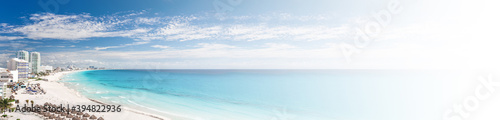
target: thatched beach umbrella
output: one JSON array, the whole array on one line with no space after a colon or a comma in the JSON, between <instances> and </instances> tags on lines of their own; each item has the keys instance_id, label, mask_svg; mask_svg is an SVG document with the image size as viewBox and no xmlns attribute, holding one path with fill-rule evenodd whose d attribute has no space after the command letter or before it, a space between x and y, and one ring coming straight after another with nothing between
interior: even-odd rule
<instances>
[{"instance_id":1,"label":"thatched beach umbrella","mask_svg":"<svg viewBox=\"0 0 500 120\"><path fill-rule=\"evenodd\" d=\"M73 110L70 112L73 114L77 114L77 112Z\"/></svg>"},{"instance_id":2,"label":"thatched beach umbrella","mask_svg":"<svg viewBox=\"0 0 500 120\"><path fill-rule=\"evenodd\" d=\"M85 117L89 117L91 116L87 113L86 113L82 116Z\"/></svg>"},{"instance_id":3,"label":"thatched beach umbrella","mask_svg":"<svg viewBox=\"0 0 500 120\"><path fill-rule=\"evenodd\" d=\"M66 112L62 112L61 115L62 116L66 116L68 114Z\"/></svg>"},{"instance_id":4,"label":"thatched beach umbrella","mask_svg":"<svg viewBox=\"0 0 500 120\"><path fill-rule=\"evenodd\" d=\"M73 118L73 115L69 114L65 117L68 118Z\"/></svg>"},{"instance_id":5,"label":"thatched beach umbrella","mask_svg":"<svg viewBox=\"0 0 500 120\"><path fill-rule=\"evenodd\" d=\"M80 119L83 120L88 120L88 119L84 117L85 118Z\"/></svg>"},{"instance_id":6,"label":"thatched beach umbrella","mask_svg":"<svg viewBox=\"0 0 500 120\"><path fill-rule=\"evenodd\" d=\"M81 112L77 112L77 115L81 115L80 116L84 114Z\"/></svg>"},{"instance_id":7,"label":"thatched beach umbrella","mask_svg":"<svg viewBox=\"0 0 500 120\"><path fill-rule=\"evenodd\" d=\"M72 120L80 120L80 118L78 117L73 117Z\"/></svg>"},{"instance_id":8,"label":"thatched beach umbrella","mask_svg":"<svg viewBox=\"0 0 500 120\"><path fill-rule=\"evenodd\" d=\"M48 119L49 118L50 119L54 119L54 115L49 115Z\"/></svg>"},{"instance_id":9,"label":"thatched beach umbrella","mask_svg":"<svg viewBox=\"0 0 500 120\"><path fill-rule=\"evenodd\" d=\"M49 117L50 115L50 113L46 112L44 113L43 114L44 117Z\"/></svg>"},{"instance_id":10,"label":"thatched beach umbrella","mask_svg":"<svg viewBox=\"0 0 500 120\"><path fill-rule=\"evenodd\" d=\"M96 120L105 120L101 117L100 117Z\"/></svg>"},{"instance_id":11,"label":"thatched beach umbrella","mask_svg":"<svg viewBox=\"0 0 500 120\"><path fill-rule=\"evenodd\" d=\"M45 103L43 104L45 105L49 105L49 103L47 102Z\"/></svg>"},{"instance_id":12,"label":"thatched beach umbrella","mask_svg":"<svg viewBox=\"0 0 500 120\"><path fill-rule=\"evenodd\" d=\"M92 119L97 119L97 117L93 115L90 115L92 116L88 119L94 120Z\"/></svg>"}]
</instances>

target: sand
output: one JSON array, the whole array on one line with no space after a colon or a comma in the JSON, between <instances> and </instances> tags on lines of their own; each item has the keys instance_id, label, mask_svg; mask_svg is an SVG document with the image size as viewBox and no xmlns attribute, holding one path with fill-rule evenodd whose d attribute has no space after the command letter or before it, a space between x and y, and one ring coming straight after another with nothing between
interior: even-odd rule
<instances>
[{"instance_id":1,"label":"sand","mask_svg":"<svg viewBox=\"0 0 500 120\"><path fill-rule=\"evenodd\" d=\"M49 76L41 77L49 80L47 81L31 81L28 83L33 84L40 83L41 88L43 88L46 92L46 94L38 95L21 94L23 90L19 90L17 95L14 95L16 100L17 98L21 106L27 103L25 100L33 100L35 104L43 105L46 101L54 104L73 105L94 105L107 104L98 101L89 99L84 96L78 94L75 90L68 88L62 83L58 82L63 75L77 71L70 71L68 72L60 72ZM123 110L120 112L86 112L90 114L98 117L102 117L106 120L169 120L169 118L164 117L157 115L151 114L143 111L135 110L130 108L122 107ZM9 120L14 120L18 119L25 120L42 120L42 118L32 113L11 112L6 114L9 115Z\"/></svg>"}]
</instances>

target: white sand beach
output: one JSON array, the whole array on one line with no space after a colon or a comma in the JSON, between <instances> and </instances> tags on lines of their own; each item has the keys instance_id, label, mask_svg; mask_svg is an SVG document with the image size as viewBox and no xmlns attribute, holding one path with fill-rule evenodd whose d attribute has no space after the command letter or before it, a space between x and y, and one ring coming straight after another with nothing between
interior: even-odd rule
<instances>
[{"instance_id":1,"label":"white sand beach","mask_svg":"<svg viewBox=\"0 0 500 120\"><path fill-rule=\"evenodd\" d=\"M49 76L41 77L49 80L47 81L41 81L43 80L35 81L30 81L29 84L35 84L40 83L40 87L43 88L46 94L31 95L29 94L21 94L24 89L19 91L17 95L14 95L16 100L17 98L21 106L27 103L25 100L33 100L35 104L42 105L47 102L54 104L71 105L100 105L101 103L97 101L89 99L84 96L78 94L78 92L63 85L63 83L58 82L63 75L76 71L70 71L68 72L60 72ZM169 120L169 118L165 118L160 116L124 107L121 108L124 109L120 112L84 112L94 116L101 117L107 120ZM42 120L43 118L38 116L34 113L9 112L11 113L7 113L9 120L14 120L18 119L25 120Z\"/></svg>"}]
</instances>

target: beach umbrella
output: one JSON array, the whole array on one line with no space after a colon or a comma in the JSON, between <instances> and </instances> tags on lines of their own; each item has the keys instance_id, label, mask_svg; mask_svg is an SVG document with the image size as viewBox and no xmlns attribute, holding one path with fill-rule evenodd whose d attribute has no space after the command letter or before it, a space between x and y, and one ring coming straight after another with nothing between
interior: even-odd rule
<instances>
[{"instance_id":1,"label":"beach umbrella","mask_svg":"<svg viewBox=\"0 0 500 120\"><path fill-rule=\"evenodd\" d=\"M83 120L88 120L88 119L84 117L85 118L80 119Z\"/></svg>"},{"instance_id":2,"label":"beach umbrella","mask_svg":"<svg viewBox=\"0 0 500 120\"><path fill-rule=\"evenodd\" d=\"M83 115L83 113L81 112L77 112L77 115Z\"/></svg>"},{"instance_id":3,"label":"beach umbrella","mask_svg":"<svg viewBox=\"0 0 500 120\"><path fill-rule=\"evenodd\" d=\"M93 119L97 119L97 117L93 115L90 116L92 117L88 118L92 120Z\"/></svg>"},{"instance_id":4,"label":"beach umbrella","mask_svg":"<svg viewBox=\"0 0 500 120\"><path fill-rule=\"evenodd\" d=\"M49 103L47 102L45 103L43 104L45 105L49 105Z\"/></svg>"},{"instance_id":5,"label":"beach umbrella","mask_svg":"<svg viewBox=\"0 0 500 120\"><path fill-rule=\"evenodd\" d=\"M72 116L74 115L69 114L65 117L70 118L74 117Z\"/></svg>"},{"instance_id":6,"label":"beach umbrella","mask_svg":"<svg viewBox=\"0 0 500 120\"><path fill-rule=\"evenodd\" d=\"M61 115L62 116L66 116L67 115L66 112L62 112Z\"/></svg>"},{"instance_id":7,"label":"beach umbrella","mask_svg":"<svg viewBox=\"0 0 500 120\"><path fill-rule=\"evenodd\" d=\"M91 116L87 113L86 113L82 116L85 117L89 117Z\"/></svg>"},{"instance_id":8,"label":"beach umbrella","mask_svg":"<svg viewBox=\"0 0 500 120\"><path fill-rule=\"evenodd\" d=\"M105 120L101 117L100 117L96 120Z\"/></svg>"},{"instance_id":9,"label":"beach umbrella","mask_svg":"<svg viewBox=\"0 0 500 120\"><path fill-rule=\"evenodd\" d=\"M52 119L54 118L54 115L48 115L50 116L47 118Z\"/></svg>"},{"instance_id":10,"label":"beach umbrella","mask_svg":"<svg viewBox=\"0 0 500 120\"><path fill-rule=\"evenodd\" d=\"M72 114L76 114L77 112L73 110L71 112Z\"/></svg>"},{"instance_id":11,"label":"beach umbrella","mask_svg":"<svg viewBox=\"0 0 500 120\"><path fill-rule=\"evenodd\" d=\"M73 117L72 120L79 120L81 119L77 117Z\"/></svg>"}]
</instances>

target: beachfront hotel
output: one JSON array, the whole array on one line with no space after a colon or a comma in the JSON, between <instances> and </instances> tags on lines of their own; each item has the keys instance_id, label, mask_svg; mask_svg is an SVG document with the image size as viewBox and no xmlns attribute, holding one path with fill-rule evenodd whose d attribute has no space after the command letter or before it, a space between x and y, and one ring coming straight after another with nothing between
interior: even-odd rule
<instances>
[{"instance_id":1,"label":"beachfront hotel","mask_svg":"<svg viewBox=\"0 0 500 120\"><path fill-rule=\"evenodd\" d=\"M0 83L13 82L18 82L18 72L16 71L9 70L4 68L0 68Z\"/></svg>"},{"instance_id":2,"label":"beachfront hotel","mask_svg":"<svg viewBox=\"0 0 500 120\"><path fill-rule=\"evenodd\" d=\"M39 52L31 52L29 59L31 71L31 73L36 73L40 72L40 65L41 61L40 54Z\"/></svg>"},{"instance_id":3,"label":"beachfront hotel","mask_svg":"<svg viewBox=\"0 0 500 120\"><path fill-rule=\"evenodd\" d=\"M7 83L12 82L18 82L18 72L16 71L12 71L4 68L0 68L0 98L3 98L10 97L12 94L10 90L7 85Z\"/></svg>"},{"instance_id":4,"label":"beachfront hotel","mask_svg":"<svg viewBox=\"0 0 500 120\"><path fill-rule=\"evenodd\" d=\"M26 81L28 80L29 68L29 63L28 61L16 58L13 58L8 61L7 66L8 70L13 71L17 71L18 73L18 80L21 81Z\"/></svg>"},{"instance_id":5,"label":"beachfront hotel","mask_svg":"<svg viewBox=\"0 0 500 120\"><path fill-rule=\"evenodd\" d=\"M17 52L16 53L16 58L27 61L29 61L29 52L27 51L22 50Z\"/></svg>"}]
</instances>

